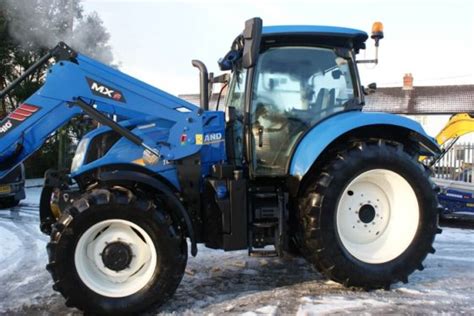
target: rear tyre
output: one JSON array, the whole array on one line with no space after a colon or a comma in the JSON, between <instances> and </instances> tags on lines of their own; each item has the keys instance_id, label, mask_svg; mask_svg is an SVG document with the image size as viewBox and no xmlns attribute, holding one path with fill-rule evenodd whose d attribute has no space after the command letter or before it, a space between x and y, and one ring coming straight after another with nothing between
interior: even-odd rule
<instances>
[{"instance_id":1,"label":"rear tyre","mask_svg":"<svg viewBox=\"0 0 474 316\"><path fill-rule=\"evenodd\" d=\"M302 231L301 245L303 254L326 277L350 287L361 287L366 289L389 288L391 284L400 281L406 283L410 274L417 269L423 270L422 263L428 253L435 253L432 245L436 234L442 232L438 227L438 203L434 188L425 169L411 156L404 150L401 144L379 140L372 142L362 142L349 145L350 149L337 153L334 160L329 162L313 175L305 185L303 196L300 200L300 215Z\"/></svg>"},{"instance_id":2,"label":"rear tyre","mask_svg":"<svg viewBox=\"0 0 474 316\"><path fill-rule=\"evenodd\" d=\"M50 242L47 247L49 258L48 270L52 275L55 282L53 288L61 293L66 299L66 305L97 314L124 314L137 313L153 305L158 306L167 301L174 293L182 278L187 260L187 244L183 234L173 226L173 222L163 209L150 200L139 198L127 190L105 190L99 189L86 194L74 204L73 208L65 212L54 226Z\"/></svg>"}]
</instances>

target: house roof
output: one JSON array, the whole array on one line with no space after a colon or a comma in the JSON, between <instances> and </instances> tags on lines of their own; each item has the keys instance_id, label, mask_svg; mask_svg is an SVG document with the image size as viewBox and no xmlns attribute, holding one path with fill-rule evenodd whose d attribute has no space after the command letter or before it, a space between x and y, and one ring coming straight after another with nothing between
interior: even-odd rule
<instances>
[{"instance_id":1,"label":"house roof","mask_svg":"<svg viewBox=\"0 0 474 316\"><path fill-rule=\"evenodd\" d=\"M404 90L400 87L378 88L375 93L366 97L366 104L363 111L388 112L402 114L453 114L463 112L474 113L474 85L450 85L448 86L415 86L413 90Z\"/></svg>"}]
</instances>

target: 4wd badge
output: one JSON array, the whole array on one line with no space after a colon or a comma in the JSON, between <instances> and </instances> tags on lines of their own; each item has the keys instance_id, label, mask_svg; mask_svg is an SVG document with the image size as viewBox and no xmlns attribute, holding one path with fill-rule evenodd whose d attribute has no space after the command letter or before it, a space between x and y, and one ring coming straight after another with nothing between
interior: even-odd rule
<instances>
[{"instance_id":1,"label":"4wd badge","mask_svg":"<svg viewBox=\"0 0 474 316\"><path fill-rule=\"evenodd\" d=\"M92 79L88 77L86 77L89 87L93 95L104 97L112 100L122 102L126 102L122 92L117 89L111 87Z\"/></svg>"}]
</instances>

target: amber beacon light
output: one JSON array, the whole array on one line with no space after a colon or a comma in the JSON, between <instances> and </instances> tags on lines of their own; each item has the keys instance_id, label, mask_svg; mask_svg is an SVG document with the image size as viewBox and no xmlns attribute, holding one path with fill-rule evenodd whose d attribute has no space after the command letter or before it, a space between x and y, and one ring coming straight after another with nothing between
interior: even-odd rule
<instances>
[{"instance_id":1,"label":"amber beacon light","mask_svg":"<svg viewBox=\"0 0 474 316\"><path fill-rule=\"evenodd\" d=\"M379 45L379 40L383 38L384 37L383 30L383 24L380 22L374 22L372 27L372 31L371 38L375 40L375 46L378 47Z\"/></svg>"},{"instance_id":2,"label":"amber beacon light","mask_svg":"<svg viewBox=\"0 0 474 316\"><path fill-rule=\"evenodd\" d=\"M369 63L378 64L378 55L379 41L384 38L383 28L383 24L380 22L374 22L372 26L372 31L371 38L374 39L375 43L375 59L363 60L357 60L357 63Z\"/></svg>"}]
</instances>

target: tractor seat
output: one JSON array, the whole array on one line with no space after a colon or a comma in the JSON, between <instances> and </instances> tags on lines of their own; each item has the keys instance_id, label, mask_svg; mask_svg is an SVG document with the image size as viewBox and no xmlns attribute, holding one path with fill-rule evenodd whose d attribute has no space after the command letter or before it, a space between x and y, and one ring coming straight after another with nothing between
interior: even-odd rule
<instances>
[{"instance_id":1,"label":"tractor seat","mask_svg":"<svg viewBox=\"0 0 474 316\"><path fill-rule=\"evenodd\" d=\"M309 105L309 109L313 112L318 114L321 116L327 116L329 112L330 114L331 108L334 108L335 102L335 88L331 89L321 88L318 93L315 102Z\"/></svg>"}]
</instances>

